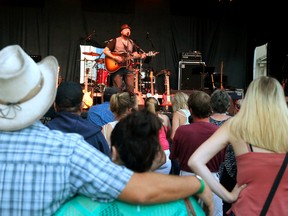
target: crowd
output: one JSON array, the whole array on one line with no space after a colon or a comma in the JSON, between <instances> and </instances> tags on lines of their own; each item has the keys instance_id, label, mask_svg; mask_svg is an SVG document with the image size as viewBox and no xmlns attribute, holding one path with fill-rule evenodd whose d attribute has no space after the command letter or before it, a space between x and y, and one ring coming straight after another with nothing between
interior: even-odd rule
<instances>
[{"instance_id":1,"label":"crowd","mask_svg":"<svg viewBox=\"0 0 288 216\"><path fill-rule=\"evenodd\" d=\"M176 212L190 215L190 211L202 215L220 216L229 215L258 215L265 210L268 215L284 215L288 213L286 206L288 171L284 172L275 194L267 205L266 200L288 149L288 111L284 93L281 84L275 78L267 76L258 77L251 82L237 112L232 117L228 111L231 107L231 99L225 90L217 89L210 94L200 90L193 90L189 95L180 91L176 93L172 101L172 119L162 113L158 100L153 97L146 98L144 105L139 110L137 96L132 92L109 87L103 90L104 103L90 107L86 119L81 115L83 110L83 90L79 83L71 81L62 81L58 86L57 81L58 62L55 57L49 55L37 64L18 44L4 47L0 52L0 186L0 215L69 215L77 211L79 215L90 215L113 209L119 213L114 215L134 215L133 211L138 211L139 215L148 215L156 211L160 215L172 215ZM47 122L39 121L51 108L55 107L55 115ZM124 26L121 31L131 30L129 26ZM21 89L20 93L15 86Z\"/></svg>"}]
</instances>

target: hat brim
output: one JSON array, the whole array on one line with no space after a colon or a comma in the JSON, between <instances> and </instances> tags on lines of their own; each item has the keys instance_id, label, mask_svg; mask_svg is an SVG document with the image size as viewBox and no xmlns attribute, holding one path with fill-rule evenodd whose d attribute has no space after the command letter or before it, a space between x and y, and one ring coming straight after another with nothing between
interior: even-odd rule
<instances>
[{"instance_id":1,"label":"hat brim","mask_svg":"<svg viewBox=\"0 0 288 216\"><path fill-rule=\"evenodd\" d=\"M0 104L0 109L4 114L8 112L15 112L15 117L11 119L8 119L4 117L0 117L0 130L5 131L13 131L22 129L31 125L45 115L52 105L55 99L56 93L57 84L58 76L58 63L56 58L52 56L48 56L41 61L37 63L38 66L42 74L43 78L43 82L42 87L39 92L35 96L28 100L24 102L17 105L6 105ZM14 87L19 91L22 89L17 89L17 86Z\"/></svg>"}]
</instances>

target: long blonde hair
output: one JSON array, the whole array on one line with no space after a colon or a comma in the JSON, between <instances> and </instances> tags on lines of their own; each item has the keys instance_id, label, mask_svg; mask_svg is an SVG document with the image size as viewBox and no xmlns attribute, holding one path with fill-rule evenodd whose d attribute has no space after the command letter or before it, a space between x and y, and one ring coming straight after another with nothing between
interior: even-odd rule
<instances>
[{"instance_id":1,"label":"long blonde hair","mask_svg":"<svg viewBox=\"0 0 288 216\"><path fill-rule=\"evenodd\" d=\"M265 76L261 76L252 81L249 86L240 109L238 113L229 121L229 128L232 135L238 139L241 139L250 144L279 153L288 152L288 111L284 93L281 84L274 78Z\"/></svg>"},{"instance_id":2,"label":"long blonde hair","mask_svg":"<svg viewBox=\"0 0 288 216\"><path fill-rule=\"evenodd\" d=\"M185 93L180 91L181 92L177 92L174 96L174 98L172 102L172 108L174 112L175 112L181 109L188 109L188 105L187 103L189 96L189 95Z\"/></svg>"}]
</instances>

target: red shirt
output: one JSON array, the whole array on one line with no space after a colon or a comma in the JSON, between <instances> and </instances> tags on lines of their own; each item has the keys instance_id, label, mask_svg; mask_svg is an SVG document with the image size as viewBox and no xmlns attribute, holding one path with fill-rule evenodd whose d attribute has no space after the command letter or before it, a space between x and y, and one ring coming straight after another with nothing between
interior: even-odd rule
<instances>
[{"instance_id":1,"label":"red shirt","mask_svg":"<svg viewBox=\"0 0 288 216\"><path fill-rule=\"evenodd\" d=\"M268 153L250 152L236 157L237 163L237 179L238 185L247 184L246 188L242 190L237 201L232 204L231 210L238 216L254 216L259 215L263 207L272 186L286 154ZM267 213L267 216L271 215L276 216L284 215L288 215L288 206L287 208L288 200L288 168L286 168L285 172L278 187Z\"/></svg>"},{"instance_id":2,"label":"red shirt","mask_svg":"<svg viewBox=\"0 0 288 216\"><path fill-rule=\"evenodd\" d=\"M219 127L211 123L207 122L195 122L188 125L183 125L178 127L176 131L174 136L170 155L170 159L174 159L179 161L180 169L189 172L193 172L189 167L187 163L190 157L200 145L210 137ZM226 149L223 149L208 162L207 166L211 172L218 172L220 164L224 161Z\"/></svg>"}]
</instances>

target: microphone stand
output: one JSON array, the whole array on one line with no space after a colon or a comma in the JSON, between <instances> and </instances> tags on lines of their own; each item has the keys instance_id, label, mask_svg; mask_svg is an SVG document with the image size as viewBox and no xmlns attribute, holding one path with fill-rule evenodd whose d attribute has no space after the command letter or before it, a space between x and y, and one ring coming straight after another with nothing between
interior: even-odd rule
<instances>
[{"instance_id":1,"label":"microphone stand","mask_svg":"<svg viewBox=\"0 0 288 216\"><path fill-rule=\"evenodd\" d=\"M152 41L149 36L149 34L147 34L146 40L147 38L150 42L152 49L155 50L155 48Z\"/></svg>"},{"instance_id":2,"label":"microphone stand","mask_svg":"<svg viewBox=\"0 0 288 216\"><path fill-rule=\"evenodd\" d=\"M132 39L129 39L134 46L135 44L135 47L143 53L146 53L143 49L136 44Z\"/></svg>"},{"instance_id":3,"label":"microphone stand","mask_svg":"<svg viewBox=\"0 0 288 216\"><path fill-rule=\"evenodd\" d=\"M96 35L95 30L93 30L93 32L85 38L82 42L82 43L86 41L87 40L89 40L95 33Z\"/></svg>"}]
</instances>

